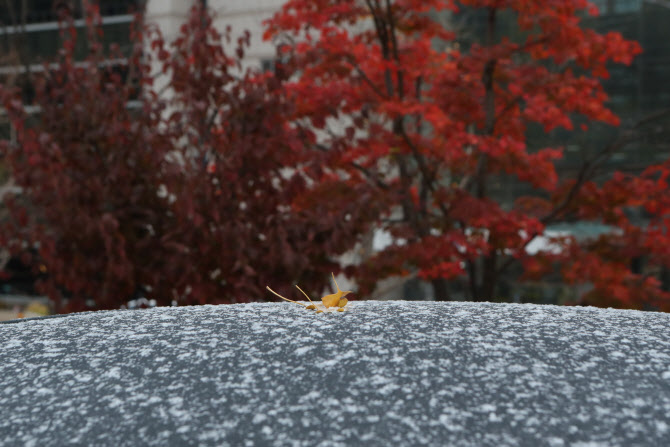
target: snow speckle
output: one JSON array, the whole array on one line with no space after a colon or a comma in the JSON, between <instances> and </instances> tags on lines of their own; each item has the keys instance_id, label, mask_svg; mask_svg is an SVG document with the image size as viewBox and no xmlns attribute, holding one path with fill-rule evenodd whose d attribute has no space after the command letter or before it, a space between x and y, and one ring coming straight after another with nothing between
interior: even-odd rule
<instances>
[{"instance_id":1,"label":"snow speckle","mask_svg":"<svg viewBox=\"0 0 670 447\"><path fill-rule=\"evenodd\" d=\"M282 446L415 445L503 446L546 445L551 447L648 446L670 445L670 314L585 308L481 303L353 302L344 313L318 314L287 303L161 308L133 311L98 312L0 325L0 446L121 445L278 445Z\"/></svg>"}]
</instances>

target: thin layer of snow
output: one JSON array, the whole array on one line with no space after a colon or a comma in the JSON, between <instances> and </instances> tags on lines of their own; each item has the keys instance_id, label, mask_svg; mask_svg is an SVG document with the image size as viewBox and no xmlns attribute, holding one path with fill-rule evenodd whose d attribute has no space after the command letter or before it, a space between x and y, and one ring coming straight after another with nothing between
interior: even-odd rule
<instances>
[{"instance_id":1,"label":"thin layer of snow","mask_svg":"<svg viewBox=\"0 0 670 447\"><path fill-rule=\"evenodd\" d=\"M670 445L670 315L629 311L508 304L404 302L352 302L348 312L321 315L289 303L188 307L90 313L0 325L0 446L81 444L86 445L340 445L579 446Z\"/></svg>"}]
</instances>

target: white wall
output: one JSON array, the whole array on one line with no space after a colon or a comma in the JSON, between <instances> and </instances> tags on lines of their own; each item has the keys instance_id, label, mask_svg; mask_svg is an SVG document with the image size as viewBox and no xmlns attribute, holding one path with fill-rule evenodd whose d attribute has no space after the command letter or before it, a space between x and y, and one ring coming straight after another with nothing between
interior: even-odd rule
<instances>
[{"instance_id":1,"label":"white wall","mask_svg":"<svg viewBox=\"0 0 670 447\"><path fill-rule=\"evenodd\" d=\"M247 29L251 34L251 44L246 54L246 66L260 67L263 60L274 60L275 50L272 42L262 42L263 26L263 21L270 18L281 6L285 0L208 0L207 4L216 13L215 26L222 31L229 24L233 29L232 38L235 39ZM147 3L146 18L148 22L158 24L167 41L171 40L177 35L179 28L186 18L190 8L196 0L149 0Z\"/></svg>"},{"instance_id":2,"label":"white wall","mask_svg":"<svg viewBox=\"0 0 670 447\"><path fill-rule=\"evenodd\" d=\"M194 0L147 0L146 15L147 22L157 24L160 28L167 42L175 38L181 24L185 21L189 10Z\"/></svg>"},{"instance_id":3,"label":"white wall","mask_svg":"<svg viewBox=\"0 0 670 447\"><path fill-rule=\"evenodd\" d=\"M274 13L278 11L286 0L209 0L208 5L217 15L216 24L221 29L227 25L231 25L233 32L233 37L239 36L247 29L251 34L251 44L246 53L247 65L260 67L263 60L273 60L275 56L275 49L272 42L262 42L263 26L263 21L272 17Z\"/></svg>"}]
</instances>

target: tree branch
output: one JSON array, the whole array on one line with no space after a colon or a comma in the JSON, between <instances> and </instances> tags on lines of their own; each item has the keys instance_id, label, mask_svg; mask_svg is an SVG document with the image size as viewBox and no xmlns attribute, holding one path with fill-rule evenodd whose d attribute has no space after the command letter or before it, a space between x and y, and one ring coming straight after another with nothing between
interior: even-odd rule
<instances>
[{"instance_id":1,"label":"tree branch","mask_svg":"<svg viewBox=\"0 0 670 447\"><path fill-rule=\"evenodd\" d=\"M650 114L642 118L617 137L618 138L589 159L583 163L577 175L577 179L568 192L563 200L551 211L540 219L540 222L545 225L555 222L570 205L577 195L583 185L608 158L615 151L634 141L633 131L638 129L643 126L665 117L670 116L670 107ZM510 257L506 262L502 264L498 270L498 274L502 273L513 264L517 259ZM525 249L530 242L540 234L536 232L525 242L521 248Z\"/></svg>"},{"instance_id":2,"label":"tree branch","mask_svg":"<svg viewBox=\"0 0 670 447\"><path fill-rule=\"evenodd\" d=\"M384 94L372 81L362 69L355 60L352 56L347 54L347 62L351 64L351 65L362 78L369 87L380 97L387 100L387 95Z\"/></svg>"}]
</instances>

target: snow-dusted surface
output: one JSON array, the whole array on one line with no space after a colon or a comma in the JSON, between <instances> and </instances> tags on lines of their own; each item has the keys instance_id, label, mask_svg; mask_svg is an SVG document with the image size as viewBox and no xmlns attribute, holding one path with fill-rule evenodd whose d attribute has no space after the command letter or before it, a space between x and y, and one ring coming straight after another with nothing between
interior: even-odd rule
<instances>
[{"instance_id":1,"label":"snow-dusted surface","mask_svg":"<svg viewBox=\"0 0 670 447\"><path fill-rule=\"evenodd\" d=\"M354 302L350 312L320 315L288 303L274 303L101 312L0 325L0 445L232 445L328 445L591 446L670 445L670 314L528 305L408 302Z\"/></svg>"}]
</instances>

